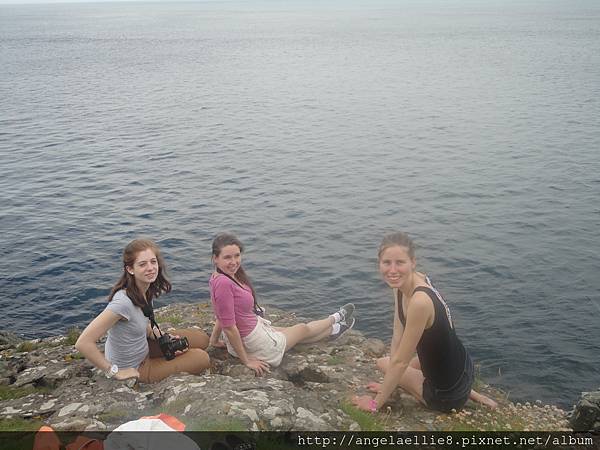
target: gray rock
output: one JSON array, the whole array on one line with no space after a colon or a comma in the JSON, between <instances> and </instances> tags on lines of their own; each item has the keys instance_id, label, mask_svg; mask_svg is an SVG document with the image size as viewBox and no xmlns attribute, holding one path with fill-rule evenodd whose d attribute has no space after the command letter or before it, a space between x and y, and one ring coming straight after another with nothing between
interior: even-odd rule
<instances>
[{"instance_id":1,"label":"gray rock","mask_svg":"<svg viewBox=\"0 0 600 450\"><path fill-rule=\"evenodd\" d=\"M600 431L600 389L599 391L582 393L582 397L576 405L570 419L570 424L575 431Z\"/></svg>"},{"instance_id":2,"label":"gray rock","mask_svg":"<svg viewBox=\"0 0 600 450\"><path fill-rule=\"evenodd\" d=\"M61 409L58 413L58 417L62 417L68 415L70 415L77 411L79 408L83 406L83 404L81 403L73 403L61 408Z\"/></svg>"},{"instance_id":3,"label":"gray rock","mask_svg":"<svg viewBox=\"0 0 600 450\"><path fill-rule=\"evenodd\" d=\"M364 386L378 377L373 360L385 353L385 345L377 339L367 339L357 331L352 330L340 339L298 346L286 353L280 366L264 377L255 377L254 372L229 355L226 350L209 348L213 368L200 376L181 374L151 385L109 380L81 358L63 336L39 340L30 352L17 352L15 344L3 351L0 363L0 377L12 388L42 389L25 397L0 401L0 418L41 418L58 431L109 431L126 422L143 416L166 412L186 423L188 431L221 429L322 431L333 430L359 430L359 425L343 411L342 404L348 404L352 395L365 393ZM427 410L413 400L396 395L390 402L391 410L386 419L386 427L391 430L420 428L424 419L434 420L436 413ZM211 330L213 314L206 305L183 304L157 309L157 316L180 318L178 327L198 326L206 331ZM275 326L288 326L300 321L294 315L269 307L269 318Z\"/></svg>"},{"instance_id":4,"label":"gray rock","mask_svg":"<svg viewBox=\"0 0 600 450\"><path fill-rule=\"evenodd\" d=\"M385 354L386 350L386 346L384 342L378 339L371 338L366 340L362 343L361 347L363 350L365 355L371 357L376 358L380 358Z\"/></svg>"},{"instance_id":5,"label":"gray rock","mask_svg":"<svg viewBox=\"0 0 600 450\"><path fill-rule=\"evenodd\" d=\"M15 347L22 342L24 340L17 335L11 332L5 331L0 331L0 348L7 347Z\"/></svg>"},{"instance_id":6,"label":"gray rock","mask_svg":"<svg viewBox=\"0 0 600 450\"><path fill-rule=\"evenodd\" d=\"M20 387L29 384L33 383L43 378L47 374L46 366L37 366L35 367L29 368L20 373L14 383L14 387Z\"/></svg>"}]
</instances>

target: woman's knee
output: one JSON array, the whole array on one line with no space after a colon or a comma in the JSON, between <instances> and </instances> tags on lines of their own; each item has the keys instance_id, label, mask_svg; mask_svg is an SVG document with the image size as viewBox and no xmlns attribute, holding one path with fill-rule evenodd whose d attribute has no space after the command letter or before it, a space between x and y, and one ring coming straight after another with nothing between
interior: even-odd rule
<instances>
[{"instance_id":1,"label":"woman's knee","mask_svg":"<svg viewBox=\"0 0 600 450\"><path fill-rule=\"evenodd\" d=\"M296 325L300 331L303 335L307 335L310 334L311 330L311 327L306 323L301 323Z\"/></svg>"},{"instance_id":2,"label":"woman's knee","mask_svg":"<svg viewBox=\"0 0 600 450\"><path fill-rule=\"evenodd\" d=\"M292 335L294 339L300 341L306 337L310 334L311 330L310 326L306 323L300 323L292 326L288 328L288 332L286 336Z\"/></svg>"},{"instance_id":3,"label":"woman's knee","mask_svg":"<svg viewBox=\"0 0 600 450\"><path fill-rule=\"evenodd\" d=\"M195 348L206 349L209 344L209 336L203 331L199 329L193 328L189 328L187 329L179 329L171 331L170 334L177 335L187 338L189 343L190 348Z\"/></svg>"},{"instance_id":4,"label":"woman's knee","mask_svg":"<svg viewBox=\"0 0 600 450\"><path fill-rule=\"evenodd\" d=\"M424 403L423 396L423 387L424 377L421 371L408 366L403 375L399 381L398 385L403 389L411 394L421 402Z\"/></svg>"},{"instance_id":5,"label":"woman's knee","mask_svg":"<svg viewBox=\"0 0 600 450\"><path fill-rule=\"evenodd\" d=\"M285 349L286 351L290 349L307 337L310 333L310 327L305 323L300 323L286 328L280 329L286 338L286 345Z\"/></svg>"},{"instance_id":6,"label":"woman's knee","mask_svg":"<svg viewBox=\"0 0 600 450\"><path fill-rule=\"evenodd\" d=\"M204 350L197 348L190 348L189 350L179 357L183 357L185 361L184 367L180 368L182 372L186 372L194 374L200 374L210 366L210 359L208 354Z\"/></svg>"},{"instance_id":7,"label":"woman's knee","mask_svg":"<svg viewBox=\"0 0 600 450\"><path fill-rule=\"evenodd\" d=\"M420 362L418 356L416 356L412 358L408 366L418 370L421 370L421 367Z\"/></svg>"}]
</instances>

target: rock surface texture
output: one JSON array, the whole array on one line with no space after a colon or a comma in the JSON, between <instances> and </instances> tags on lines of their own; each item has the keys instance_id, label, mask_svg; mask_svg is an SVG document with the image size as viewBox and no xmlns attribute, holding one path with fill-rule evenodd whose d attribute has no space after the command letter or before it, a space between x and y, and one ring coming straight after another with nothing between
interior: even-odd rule
<instances>
[{"instance_id":1,"label":"rock surface texture","mask_svg":"<svg viewBox=\"0 0 600 450\"><path fill-rule=\"evenodd\" d=\"M364 417L371 415L359 413L349 406L352 395L365 392L367 382L382 379L375 369L375 360L388 350L381 340L367 338L353 329L338 340L298 346L286 354L281 365L260 379L223 349L209 349L213 367L206 373L198 376L184 374L172 377L155 384L135 384L131 380L123 382L107 379L78 354L72 344L74 339L63 336L25 342L10 333L0 333L0 387L3 393L0 402L0 421L17 420L45 422L57 430L72 431L93 430L108 431L129 420L162 412L174 415L186 424L188 430L359 430L374 426L365 424ZM398 389L387 406L373 418L379 430L433 430L450 429L458 423L451 416L435 413L418 404L413 398ZM209 304L177 304L156 310L158 321L163 329L196 326L210 333L213 315ZM566 414L561 409L545 407L534 413L537 422L530 429L568 429ZM268 318L276 326L286 326L302 321L292 315L268 306ZM514 405L488 386L480 385L479 389L496 398L501 405L497 411L514 409ZM484 407L469 401L463 413L470 417L492 413ZM598 407L598 400L596 396L588 401Z\"/></svg>"},{"instance_id":2,"label":"rock surface texture","mask_svg":"<svg viewBox=\"0 0 600 450\"><path fill-rule=\"evenodd\" d=\"M594 392L587 392L583 393L581 398L575 406L570 419L570 424L575 431L586 431L590 430L600 432L600 389Z\"/></svg>"}]
</instances>

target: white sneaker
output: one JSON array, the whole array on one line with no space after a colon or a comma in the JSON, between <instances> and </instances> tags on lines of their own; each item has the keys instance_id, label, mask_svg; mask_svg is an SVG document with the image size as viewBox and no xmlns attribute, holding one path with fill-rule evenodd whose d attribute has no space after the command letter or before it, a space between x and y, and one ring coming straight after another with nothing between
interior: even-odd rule
<instances>
[{"instance_id":1,"label":"white sneaker","mask_svg":"<svg viewBox=\"0 0 600 450\"><path fill-rule=\"evenodd\" d=\"M344 322L346 321L339 322L340 328L338 332L334 334L330 335L330 340L334 340L337 339L349 330L352 329L355 323L355 318L351 317L349 323Z\"/></svg>"},{"instance_id":2,"label":"white sneaker","mask_svg":"<svg viewBox=\"0 0 600 450\"><path fill-rule=\"evenodd\" d=\"M355 307L353 303L348 303L340 308L337 312L341 318L339 322L348 322L350 318L353 314L355 310Z\"/></svg>"}]
</instances>

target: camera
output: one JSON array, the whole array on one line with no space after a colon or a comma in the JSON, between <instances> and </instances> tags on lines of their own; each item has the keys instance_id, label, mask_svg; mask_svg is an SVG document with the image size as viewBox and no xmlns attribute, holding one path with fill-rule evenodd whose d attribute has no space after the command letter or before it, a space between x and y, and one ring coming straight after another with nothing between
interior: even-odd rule
<instances>
[{"instance_id":1,"label":"camera","mask_svg":"<svg viewBox=\"0 0 600 450\"><path fill-rule=\"evenodd\" d=\"M171 360L175 358L175 351L182 351L189 347L189 343L187 337L177 338L172 338L169 334L165 334L159 337L158 342L160 348L166 360Z\"/></svg>"}]
</instances>

